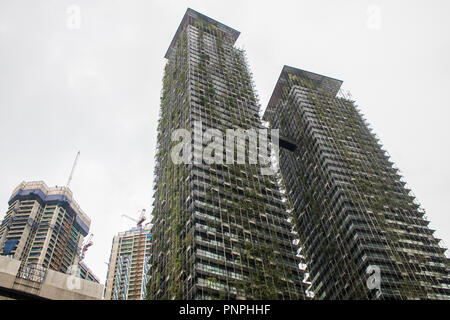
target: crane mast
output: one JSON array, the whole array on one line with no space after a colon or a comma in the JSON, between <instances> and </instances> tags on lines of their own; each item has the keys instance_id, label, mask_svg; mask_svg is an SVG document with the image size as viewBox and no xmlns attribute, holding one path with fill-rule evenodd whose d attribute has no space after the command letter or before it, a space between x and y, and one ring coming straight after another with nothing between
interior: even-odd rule
<instances>
[{"instance_id":1,"label":"crane mast","mask_svg":"<svg viewBox=\"0 0 450 320\"><path fill-rule=\"evenodd\" d=\"M71 183L74 171L78 161L80 155L80 151L79 150L74 161L73 167L72 168L67 182L66 187L69 187L70 183Z\"/></svg>"}]
</instances>

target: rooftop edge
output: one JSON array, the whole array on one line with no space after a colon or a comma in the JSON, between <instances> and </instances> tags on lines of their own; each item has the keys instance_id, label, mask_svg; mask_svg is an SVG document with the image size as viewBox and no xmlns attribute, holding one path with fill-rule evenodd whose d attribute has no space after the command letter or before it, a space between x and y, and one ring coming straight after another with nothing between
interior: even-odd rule
<instances>
[{"instance_id":1,"label":"rooftop edge","mask_svg":"<svg viewBox=\"0 0 450 320\"><path fill-rule=\"evenodd\" d=\"M193 24L196 20L201 19L206 21L216 26L220 30L225 33L230 35L233 40L236 41L240 34L240 32L230 27L226 26L226 25L196 11L190 8L188 8L175 34L165 55L164 58L168 59L171 52L175 47L178 38L186 26L190 24Z\"/></svg>"},{"instance_id":2,"label":"rooftop edge","mask_svg":"<svg viewBox=\"0 0 450 320\"><path fill-rule=\"evenodd\" d=\"M312 81L316 87L327 89L332 95L336 95L339 91L343 81L308 71L285 65L284 65L273 91L265 112L269 110L274 110L281 96L282 91L282 87L288 74L293 74L298 76Z\"/></svg>"}]
</instances>

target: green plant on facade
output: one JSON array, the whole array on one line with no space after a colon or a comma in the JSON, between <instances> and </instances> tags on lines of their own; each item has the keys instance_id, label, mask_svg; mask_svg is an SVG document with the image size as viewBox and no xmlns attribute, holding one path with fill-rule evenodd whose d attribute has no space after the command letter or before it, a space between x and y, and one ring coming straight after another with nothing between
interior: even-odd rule
<instances>
[{"instance_id":1,"label":"green plant on facade","mask_svg":"<svg viewBox=\"0 0 450 320\"><path fill-rule=\"evenodd\" d=\"M261 124L258 115L259 109L243 51L235 48L232 33L223 27L207 20L189 17L170 52L165 70L158 127L158 150L156 154L153 250L148 288L148 299L298 299L304 298L302 275L297 266L296 249L292 245L292 236L289 232L290 225L286 221L286 212L274 178L261 176L259 165L244 164L210 165L201 164L175 165L170 161L169 154L174 143L170 141L170 133L175 129L183 128L192 129L194 121L201 121L204 129L259 128ZM246 146L247 158L249 150Z\"/></svg>"},{"instance_id":2,"label":"green plant on facade","mask_svg":"<svg viewBox=\"0 0 450 320\"><path fill-rule=\"evenodd\" d=\"M319 279L312 286L320 298L350 298L365 299L374 297L374 293L366 287L367 276L363 267L369 263L382 265L385 284L381 291L387 297L414 298L437 297L443 289L431 289L431 285L423 286L425 280L419 268L431 270L430 264L424 264L425 256L406 254L407 250L416 246L406 244L417 236L407 232L401 234L395 226L404 222L415 229L424 223L423 216L400 181L400 177L382 150L377 140L366 127L363 119L351 101L337 97L321 82L315 82L317 77L306 75L302 70L282 73L283 80L280 84L280 97L265 115L273 127L280 128L280 133L296 142L297 148L294 152L281 150L281 159L296 159L294 168L295 176L285 175L286 185L289 194L299 197L295 207L297 216L295 220L301 241L305 246L305 256L314 261L322 261L322 265L316 264L309 265L312 275ZM437 241L426 237L424 245L437 256L442 254L437 247ZM365 261L354 259L354 252L365 252ZM346 238L350 228L356 228L355 238ZM432 286L440 286L435 277Z\"/></svg>"}]
</instances>

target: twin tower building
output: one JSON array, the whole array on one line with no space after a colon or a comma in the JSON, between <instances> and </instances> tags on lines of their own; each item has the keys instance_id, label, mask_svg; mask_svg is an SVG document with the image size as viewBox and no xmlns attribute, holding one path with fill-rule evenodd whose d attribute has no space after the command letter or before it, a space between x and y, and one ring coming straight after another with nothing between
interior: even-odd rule
<instances>
[{"instance_id":1,"label":"twin tower building","mask_svg":"<svg viewBox=\"0 0 450 320\"><path fill-rule=\"evenodd\" d=\"M240 32L188 8L167 52L158 127L152 227L137 227L114 237L104 296L107 299L450 299L449 260L415 199L353 102L339 92L342 81L287 66L283 67L262 120L257 98L244 52L233 46ZM0 255L9 257L0 257L0 285L41 295L45 290L47 298L70 298L101 299L103 287L79 258L80 249L89 231L90 220L75 202L69 188L49 188L40 181L20 184L10 198L8 211L0 227ZM74 266L81 266L80 287L63 288L55 279L62 276L52 271L67 273ZM244 134L243 139L233 137L231 151L225 135L230 132ZM267 163L260 162L263 153L273 169L267 171ZM184 142L183 149L178 148L181 138ZM72 278L64 279L64 283L71 284ZM239 160L239 149L245 154ZM173 158L182 153L180 160Z\"/></svg>"},{"instance_id":2,"label":"twin tower building","mask_svg":"<svg viewBox=\"0 0 450 320\"><path fill-rule=\"evenodd\" d=\"M342 81L291 67L285 66L282 70L262 120L259 115L260 109L244 52L233 46L240 32L188 8L165 56L168 60L164 72L157 140L152 242L147 290L148 299L450 299L450 283L448 261L424 214L352 100L339 93ZM268 128L267 138L278 128L278 143L271 145L271 149L279 151L278 168L273 174L262 174L261 164L248 161L254 152L259 153L261 145L252 146L250 133L235 148L245 147L245 161L240 163L225 161L225 155L217 154L226 143L222 136L231 129L257 132ZM174 161L172 150L183 135L173 135L179 128L193 134L183 136L191 143L185 150L193 157L203 154L203 161ZM204 161L207 154L224 161ZM200 135L200 143L195 143L195 135Z\"/></svg>"}]
</instances>

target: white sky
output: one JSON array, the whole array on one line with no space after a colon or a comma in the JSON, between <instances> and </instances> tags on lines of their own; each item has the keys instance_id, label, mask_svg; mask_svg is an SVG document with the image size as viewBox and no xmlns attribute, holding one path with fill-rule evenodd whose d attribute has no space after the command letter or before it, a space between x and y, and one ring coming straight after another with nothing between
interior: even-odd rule
<instances>
[{"instance_id":1,"label":"white sky","mask_svg":"<svg viewBox=\"0 0 450 320\"><path fill-rule=\"evenodd\" d=\"M0 148L1 152L0 217L4 215L12 190L23 180L43 180L50 186L65 185L77 150L82 151L71 185L76 200L92 220L91 230L94 234L94 245L89 249L85 261L101 279L105 279L113 234L133 226L133 222L121 217L125 214L137 216L140 208L151 208L152 185L159 98L165 61L163 56L188 6L241 31L237 44L246 50L263 110L266 105L283 65L289 65L343 80L345 89L349 90L423 206L438 237L450 244L450 192L449 103L450 69L450 25L448 1L280 1L188 1L110 0L36 1L0 0ZM73 30L67 27L68 15L65 11L71 4L81 8L81 28Z\"/></svg>"}]
</instances>

